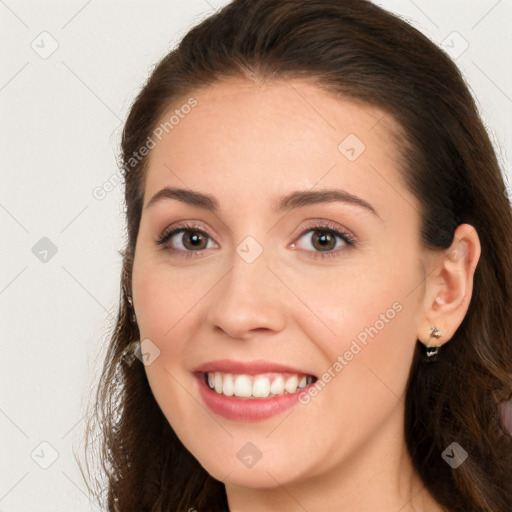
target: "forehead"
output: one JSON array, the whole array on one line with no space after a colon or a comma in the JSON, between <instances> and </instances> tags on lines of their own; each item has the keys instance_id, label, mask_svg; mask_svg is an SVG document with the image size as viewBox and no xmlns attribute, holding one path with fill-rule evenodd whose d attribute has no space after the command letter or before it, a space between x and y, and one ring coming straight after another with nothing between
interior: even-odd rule
<instances>
[{"instance_id":1,"label":"forehead","mask_svg":"<svg viewBox=\"0 0 512 512\"><path fill-rule=\"evenodd\" d=\"M172 185L207 192L221 198L226 194L231 204L259 198L273 205L273 198L289 190L318 188L336 186L371 197L377 203L386 202L386 195L397 195L396 187L400 187L399 158L393 139L393 131L398 130L398 124L380 109L339 98L310 83L294 80L259 83L243 79L230 79L215 83L205 89L196 91L169 107L160 120L160 137L154 138L156 145L150 150L145 203L161 186ZM197 102L193 108L181 108L190 103L190 97ZM173 115L173 123L168 122Z\"/></svg>"}]
</instances>

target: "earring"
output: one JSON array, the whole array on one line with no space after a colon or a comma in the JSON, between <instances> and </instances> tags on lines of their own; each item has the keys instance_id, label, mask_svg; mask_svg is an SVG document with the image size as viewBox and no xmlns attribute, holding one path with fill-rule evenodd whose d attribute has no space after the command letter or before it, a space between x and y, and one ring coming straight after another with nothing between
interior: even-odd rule
<instances>
[{"instance_id":1,"label":"earring","mask_svg":"<svg viewBox=\"0 0 512 512\"><path fill-rule=\"evenodd\" d=\"M130 306L131 311L132 309L131 319L133 323L136 323L136 317L135 312L133 308L133 300L131 296L132 295L127 295L127 300Z\"/></svg>"},{"instance_id":2,"label":"earring","mask_svg":"<svg viewBox=\"0 0 512 512\"><path fill-rule=\"evenodd\" d=\"M135 358L139 358L141 361L140 348L140 340L135 340L130 342L123 352L121 356L121 360L126 364L130 366L135 359Z\"/></svg>"},{"instance_id":3,"label":"earring","mask_svg":"<svg viewBox=\"0 0 512 512\"><path fill-rule=\"evenodd\" d=\"M429 343L430 344L426 345L425 353L428 361L431 361L436 360L435 359L438 354L439 350L439 346L437 345L433 345ZM430 337L433 337L437 339L441 336L441 332L434 326L433 325L430 329Z\"/></svg>"}]
</instances>

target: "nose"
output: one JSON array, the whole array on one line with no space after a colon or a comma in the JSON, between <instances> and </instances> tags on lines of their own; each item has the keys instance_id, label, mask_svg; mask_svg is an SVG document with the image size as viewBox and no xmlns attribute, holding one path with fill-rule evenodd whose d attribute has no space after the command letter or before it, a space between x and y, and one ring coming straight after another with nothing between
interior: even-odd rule
<instances>
[{"instance_id":1,"label":"nose","mask_svg":"<svg viewBox=\"0 0 512 512\"><path fill-rule=\"evenodd\" d=\"M207 321L209 326L216 330L220 330L230 337L238 339L249 339L261 331L268 331L269 334L278 332L285 328L287 315L286 304L287 293L291 294L281 280L276 276L277 272L268 266L265 251L250 264L237 255L232 259L233 264L210 293L210 307L207 314ZM288 297L289 304L293 297Z\"/></svg>"}]
</instances>

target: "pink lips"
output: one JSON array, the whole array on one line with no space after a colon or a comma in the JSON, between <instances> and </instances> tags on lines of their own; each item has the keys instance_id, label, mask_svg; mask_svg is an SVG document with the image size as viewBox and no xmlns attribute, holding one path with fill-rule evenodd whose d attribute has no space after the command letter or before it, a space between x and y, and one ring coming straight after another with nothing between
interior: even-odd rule
<instances>
[{"instance_id":1,"label":"pink lips","mask_svg":"<svg viewBox=\"0 0 512 512\"><path fill-rule=\"evenodd\" d=\"M285 365L259 360L247 362L241 362L224 359L205 363L195 368L196 381L202 398L206 406L213 412L230 420L251 422L260 421L275 415L297 404L299 394L315 384L310 384L294 393L284 394L279 396L266 398L244 398L222 395L211 389L206 382L205 374L211 372L252 375L270 373L286 373L304 375L312 375L301 370Z\"/></svg>"}]
</instances>

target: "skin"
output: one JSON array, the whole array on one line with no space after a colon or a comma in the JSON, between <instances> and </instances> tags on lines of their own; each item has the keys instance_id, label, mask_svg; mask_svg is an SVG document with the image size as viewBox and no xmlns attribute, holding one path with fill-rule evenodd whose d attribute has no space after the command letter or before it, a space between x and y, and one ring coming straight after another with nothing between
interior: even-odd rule
<instances>
[{"instance_id":1,"label":"skin","mask_svg":"<svg viewBox=\"0 0 512 512\"><path fill-rule=\"evenodd\" d=\"M429 495L412 466L405 446L403 426L406 385L416 340L428 343L430 327L434 325L443 333L436 344L447 343L465 316L471 297L474 271L481 252L477 234L470 225L459 225L449 251L427 251L420 246L419 201L403 186L398 170L398 154L390 139L395 122L380 110L336 98L313 85L296 80L264 83L238 79L225 80L193 94L199 104L151 150L143 205L164 186L188 188L215 196L221 205L217 214L170 198L143 210L136 247L132 285L134 306L142 340L149 339L161 352L145 369L155 398L183 444L213 477L224 482L231 511L427 511L443 510ZM319 377L350 348L352 341L398 302L402 308L307 405L300 404L266 420L251 423L229 420L204 408L192 370L203 362L224 358L245 361L260 359L287 364ZM358 205L339 202L309 205L276 214L272 210L280 196L296 190L318 190L324 188L342 189L360 197L373 206L379 216ZM200 254L187 243L187 233L177 233L165 249L155 243L164 230L181 221L195 221L207 235ZM335 256L321 259L322 246L315 242L315 225L321 225L330 220L351 233L357 242L352 248L337 237L328 248ZM355 161L349 161L337 146L350 134L355 134L367 147ZM235 250L247 236L252 236L264 251L249 265ZM262 455L253 467L245 467L236 453L250 441ZM188 250L197 256L186 260L182 255Z\"/></svg>"}]
</instances>

